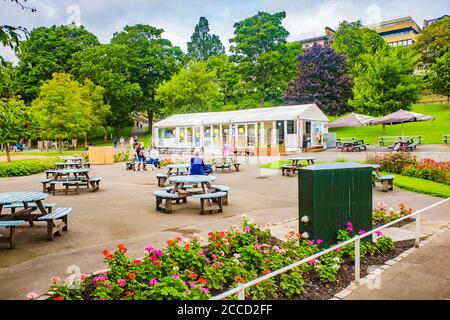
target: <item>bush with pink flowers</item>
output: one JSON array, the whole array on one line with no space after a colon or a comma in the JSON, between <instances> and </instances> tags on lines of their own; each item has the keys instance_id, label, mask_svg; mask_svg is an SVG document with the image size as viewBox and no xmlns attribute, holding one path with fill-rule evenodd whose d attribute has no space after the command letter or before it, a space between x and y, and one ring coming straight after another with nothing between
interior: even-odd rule
<instances>
[{"instance_id":1,"label":"bush with pink flowers","mask_svg":"<svg viewBox=\"0 0 450 320\"><path fill-rule=\"evenodd\" d=\"M401 173L403 175L420 178L448 185L450 185L450 161L438 162L432 159L426 158L420 160L416 163L404 167Z\"/></svg>"}]
</instances>

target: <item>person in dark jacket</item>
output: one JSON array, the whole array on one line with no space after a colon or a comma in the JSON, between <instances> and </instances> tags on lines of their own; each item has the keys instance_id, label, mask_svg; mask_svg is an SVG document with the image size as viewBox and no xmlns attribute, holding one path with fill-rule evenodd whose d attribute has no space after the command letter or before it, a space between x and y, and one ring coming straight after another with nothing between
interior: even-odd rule
<instances>
[{"instance_id":1,"label":"person in dark jacket","mask_svg":"<svg viewBox=\"0 0 450 320\"><path fill-rule=\"evenodd\" d=\"M193 175L208 175L212 173L213 171L210 165L205 165L203 159L199 156L199 152L195 150L194 155L191 159L191 163L190 174Z\"/></svg>"}]
</instances>

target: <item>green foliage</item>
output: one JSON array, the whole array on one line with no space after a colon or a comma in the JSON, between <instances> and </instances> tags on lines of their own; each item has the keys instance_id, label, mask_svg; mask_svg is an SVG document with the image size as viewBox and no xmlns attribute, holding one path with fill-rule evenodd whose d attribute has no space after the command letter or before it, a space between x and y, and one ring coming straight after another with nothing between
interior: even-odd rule
<instances>
[{"instance_id":1,"label":"green foliage","mask_svg":"<svg viewBox=\"0 0 450 320\"><path fill-rule=\"evenodd\" d=\"M122 162L126 162L130 160L131 156L131 150L126 150L125 152L121 151L119 152L115 152L114 155L114 161L115 163Z\"/></svg>"},{"instance_id":2,"label":"green foliage","mask_svg":"<svg viewBox=\"0 0 450 320\"><path fill-rule=\"evenodd\" d=\"M25 176L34 174L42 172L45 170L50 169L54 167L54 163L58 161L58 159L30 159L26 160L16 160L12 162L6 163L0 163L0 177L8 177Z\"/></svg>"},{"instance_id":3,"label":"green foliage","mask_svg":"<svg viewBox=\"0 0 450 320\"><path fill-rule=\"evenodd\" d=\"M436 62L431 65L430 71L428 75L428 80L431 88L434 93L441 94L447 96L447 102L450 103L450 52L446 52L442 57L437 58Z\"/></svg>"},{"instance_id":4,"label":"green foliage","mask_svg":"<svg viewBox=\"0 0 450 320\"><path fill-rule=\"evenodd\" d=\"M28 39L20 43L18 54L19 60L16 85L18 93L24 98L26 102L29 102L37 96L42 82L51 79L54 72L69 72L70 68L67 62L71 58L74 53L79 52L86 48L95 46L99 44L97 37L86 30L83 26L79 27L73 25L67 25L47 27L40 27L33 30L30 34Z\"/></svg>"},{"instance_id":5,"label":"green foliage","mask_svg":"<svg viewBox=\"0 0 450 320\"><path fill-rule=\"evenodd\" d=\"M215 111L222 105L223 97L215 80L216 75L214 71L208 70L206 63L198 61L190 61L187 67L175 75L168 81L163 82L158 88L155 99L163 105L163 113L167 115L177 113L196 112Z\"/></svg>"},{"instance_id":6,"label":"green foliage","mask_svg":"<svg viewBox=\"0 0 450 320\"><path fill-rule=\"evenodd\" d=\"M419 35L413 45L414 52L419 56L419 67L426 69L430 69L434 63L436 63L438 59L450 51L450 16L441 20L434 22Z\"/></svg>"},{"instance_id":7,"label":"green foliage","mask_svg":"<svg viewBox=\"0 0 450 320\"><path fill-rule=\"evenodd\" d=\"M387 209L386 204L382 202L378 202L372 212L372 221L374 225L385 224L403 217L412 213L412 209L407 207L404 203L399 203L399 210L396 211L392 208Z\"/></svg>"},{"instance_id":8,"label":"green foliage","mask_svg":"<svg viewBox=\"0 0 450 320\"><path fill-rule=\"evenodd\" d=\"M344 21L340 23L338 28L334 34L331 46L334 50L347 56L347 61L349 64L351 69L355 75L359 74L357 67L362 61L365 58L361 57L365 54L373 55L379 50L387 47L387 45L381 36L376 31L363 27L362 22L359 20L355 22L350 22Z\"/></svg>"},{"instance_id":9,"label":"green foliage","mask_svg":"<svg viewBox=\"0 0 450 320\"><path fill-rule=\"evenodd\" d=\"M400 174L404 168L410 165L416 165L417 161L415 156L409 153L399 152L392 153L383 153L371 155L367 155L366 161L367 163L376 164L380 165L380 170Z\"/></svg>"},{"instance_id":10,"label":"green foliage","mask_svg":"<svg viewBox=\"0 0 450 320\"><path fill-rule=\"evenodd\" d=\"M14 84L13 86L14 73L15 71L11 63L7 62L0 64L0 98L10 98L14 96Z\"/></svg>"},{"instance_id":11,"label":"green foliage","mask_svg":"<svg viewBox=\"0 0 450 320\"><path fill-rule=\"evenodd\" d=\"M233 62L232 62L230 57L224 54L211 57L207 62L207 66L209 70L214 71L216 75L216 80L219 86L219 91L223 94L224 100L224 105L226 105L230 102L236 100L237 91L239 91L238 85L240 81L237 65Z\"/></svg>"},{"instance_id":12,"label":"green foliage","mask_svg":"<svg viewBox=\"0 0 450 320\"><path fill-rule=\"evenodd\" d=\"M354 109L360 113L375 116L381 116L401 109L408 110L412 104L418 101L421 90L421 78L413 74L414 70L414 61L410 49L406 47L386 47L385 49L380 50L373 54L364 54L360 57L361 63L356 66L355 71L357 75L355 78L354 97L349 103Z\"/></svg>"},{"instance_id":13,"label":"green foliage","mask_svg":"<svg viewBox=\"0 0 450 320\"><path fill-rule=\"evenodd\" d=\"M85 49L81 52L74 54L69 63L71 67L71 72L75 77L81 81L89 79L98 85L104 88L103 94L105 103L111 107L111 115L107 118L107 123L117 131L124 126L129 125L132 121L130 113L139 108L140 103L142 96L142 91L139 84L131 81L131 65L128 59L128 48L123 45L118 45L108 44Z\"/></svg>"},{"instance_id":14,"label":"green foliage","mask_svg":"<svg viewBox=\"0 0 450 320\"><path fill-rule=\"evenodd\" d=\"M264 106L264 101L268 98L275 98L282 101L282 95L286 92L287 88L288 82L293 79L296 75L297 56L303 52L302 47L298 42L287 43L288 32L282 25L282 21L286 16L285 12L280 12L273 14L262 12L258 12L258 14L239 22L235 23L234 37L229 41L234 44L230 49L233 54L233 59L239 63L239 72L243 81L242 87L245 92L256 92L260 102L260 106Z\"/></svg>"},{"instance_id":15,"label":"green foliage","mask_svg":"<svg viewBox=\"0 0 450 320\"><path fill-rule=\"evenodd\" d=\"M385 253L390 252L394 250L394 241L390 238L386 236L382 236L378 238L375 244L376 248L382 253Z\"/></svg>"},{"instance_id":16,"label":"green foliage","mask_svg":"<svg viewBox=\"0 0 450 320\"><path fill-rule=\"evenodd\" d=\"M420 160L415 164L404 167L401 173L406 176L415 177L444 184L450 185L450 161L438 162L432 159L425 158Z\"/></svg>"},{"instance_id":17,"label":"green foliage","mask_svg":"<svg viewBox=\"0 0 450 320\"><path fill-rule=\"evenodd\" d=\"M340 256L337 252L330 252L320 258L318 264L317 262L315 266L318 277L321 282L330 283L335 282L337 274L340 268L342 262L342 258Z\"/></svg>"},{"instance_id":18,"label":"green foliage","mask_svg":"<svg viewBox=\"0 0 450 320\"><path fill-rule=\"evenodd\" d=\"M212 34L211 36L210 32L208 20L204 17L200 17L199 23L195 27L195 31L191 37L191 41L187 43L188 56L193 59L201 60L202 61L206 61L212 57L224 54L226 50L220 40L219 36Z\"/></svg>"},{"instance_id":19,"label":"green foliage","mask_svg":"<svg viewBox=\"0 0 450 320\"><path fill-rule=\"evenodd\" d=\"M33 101L32 108L33 112L37 115L37 120L40 130L39 138L50 140L54 139L60 142L67 139L80 137L99 128L105 124L105 119L109 114L109 107L104 105L102 97L103 88L96 86L87 79L82 85L76 81L68 74L59 74L55 73L52 79L47 81L42 86L38 98Z\"/></svg>"},{"instance_id":20,"label":"green foliage","mask_svg":"<svg viewBox=\"0 0 450 320\"><path fill-rule=\"evenodd\" d=\"M447 198L450 197L450 186L440 183L418 178L405 176L401 175L396 175L394 181L394 185L403 189L419 193L427 194L443 198Z\"/></svg>"},{"instance_id":21,"label":"green foliage","mask_svg":"<svg viewBox=\"0 0 450 320\"><path fill-rule=\"evenodd\" d=\"M288 298L292 297L296 295L299 295L304 292L304 281L302 275L301 270L297 268L293 268L290 272L282 274L280 277L280 286L283 290L284 295Z\"/></svg>"}]
</instances>

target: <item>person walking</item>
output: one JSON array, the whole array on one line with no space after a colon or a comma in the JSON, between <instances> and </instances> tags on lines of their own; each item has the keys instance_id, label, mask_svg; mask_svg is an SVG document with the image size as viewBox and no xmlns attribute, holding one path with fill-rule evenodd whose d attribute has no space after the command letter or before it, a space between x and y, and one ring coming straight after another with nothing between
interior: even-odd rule
<instances>
[{"instance_id":1,"label":"person walking","mask_svg":"<svg viewBox=\"0 0 450 320\"><path fill-rule=\"evenodd\" d=\"M117 148L118 139L116 135L114 135L113 141L114 145L114 149L118 149Z\"/></svg>"},{"instance_id":2,"label":"person walking","mask_svg":"<svg viewBox=\"0 0 450 320\"><path fill-rule=\"evenodd\" d=\"M147 170L145 160L145 149L142 143L138 143L136 149L135 148L136 157L135 157L137 164L137 171L140 171L142 165L142 169L146 171ZM135 166L135 170L136 172L136 168Z\"/></svg>"},{"instance_id":3,"label":"person walking","mask_svg":"<svg viewBox=\"0 0 450 320\"><path fill-rule=\"evenodd\" d=\"M123 136L121 136L119 141L120 143L120 147L123 148L124 148L124 146L125 140Z\"/></svg>"}]
</instances>

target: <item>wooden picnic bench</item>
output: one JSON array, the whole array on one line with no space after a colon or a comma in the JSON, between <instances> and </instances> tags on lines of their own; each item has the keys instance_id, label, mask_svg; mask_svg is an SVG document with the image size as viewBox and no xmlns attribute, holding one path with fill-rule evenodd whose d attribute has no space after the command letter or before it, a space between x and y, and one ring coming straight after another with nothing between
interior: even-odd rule
<instances>
[{"instance_id":1,"label":"wooden picnic bench","mask_svg":"<svg viewBox=\"0 0 450 320\"><path fill-rule=\"evenodd\" d=\"M314 163L315 158L313 157L291 157L293 158L288 159L292 161L291 165L282 165L281 168L283 177L284 175L293 177L295 174L295 172L299 170L299 169L304 166L299 162L303 161L307 161L307 165L313 165Z\"/></svg>"},{"instance_id":2,"label":"wooden picnic bench","mask_svg":"<svg viewBox=\"0 0 450 320\"><path fill-rule=\"evenodd\" d=\"M335 147L343 151L353 151L357 150L358 151L367 150L367 146L370 144L364 143L364 141L360 139L355 139L350 142L341 142L339 146Z\"/></svg>"},{"instance_id":3,"label":"wooden picnic bench","mask_svg":"<svg viewBox=\"0 0 450 320\"><path fill-rule=\"evenodd\" d=\"M72 211L72 207L61 207L63 208L58 208L53 212L38 218L39 221L47 221L47 240L51 242L54 238L54 235L61 235L63 231L68 231L68 214ZM58 220L62 220L58 223L56 221Z\"/></svg>"},{"instance_id":4,"label":"wooden picnic bench","mask_svg":"<svg viewBox=\"0 0 450 320\"><path fill-rule=\"evenodd\" d=\"M207 212L211 212L215 210L218 210L218 212L223 212L223 208L222 199L228 194L225 192L213 192L215 193L197 194L192 196L192 198L200 199L201 207L200 214L203 215Z\"/></svg>"},{"instance_id":5,"label":"wooden picnic bench","mask_svg":"<svg viewBox=\"0 0 450 320\"><path fill-rule=\"evenodd\" d=\"M164 187L168 178L168 175L166 174L158 174L156 175L158 182L158 186L160 187Z\"/></svg>"},{"instance_id":6,"label":"wooden picnic bench","mask_svg":"<svg viewBox=\"0 0 450 320\"><path fill-rule=\"evenodd\" d=\"M16 213L16 209L23 208L24 208L24 204L22 203L15 203L11 204L2 206L5 208L9 208L10 209L12 214ZM45 208L50 214L55 206L56 208L56 204L54 203L43 203L44 208ZM28 207L33 209L33 211L38 209L38 205L35 203L31 203L27 204Z\"/></svg>"},{"instance_id":7,"label":"wooden picnic bench","mask_svg":"<svg viewBox=\"0 0 450 320\"><path fill-rule=\"evenodd\" d=\"M6 236L0 237L0 243L9 243L10 247L10 249L14 249L16 245L16 227L20 225L25 222L22 220L13 220L9 221L0 221L0 227L3 228L9 228L9 236Z\"/></svg>"},{"instance_id":8,"label":"wooden picnic bench","mask_svg":"<svg viewBox=\"0 0 450 320\"><path fill-rule=\"evenodd\" d=\"M211 187L217 191L218 192L225 192L226 195L222 197L222 204L224 205L228 205L228 194L231 190L231 188L227 186L221 185L212 185Z\"/></svg>"},{"instance_id":9,"label":"wooden picnic bench","mask_svg":"<svg viewBox=\"0 0 450 320\"><path fill-rule=\"evenodd\" d=\"M187 195L185 194L172 193L162 190L155 190L154 194L156 198L156 210L159 211L169 214L172 213L172 202L175 201L178 205L181 199L185 204L187 201ZM164 207L162 204L164 200Z\"/></svg>"},{"instance_id":10,"label":"wooden picnic bench","mask_svg":"<svg viewBox=\"0 0 450 320\"><path fill-rule=\"evenodd\" d=\"M382 176L379 170L380 166L378 165L371 165L373 166L372 177L372 186L375 187L376 185L376 181L377 181L381 182L382 186L382 191L384 192L388 192L389 190L393 190L393 181L396 177L393 175L388 175Z\"/></svg>"},{"instance_id":11,"label":"wooden picnic bench","mask_svg":"<svg viewBox=\"0 0 450 320\"><path fill-rule=\"evenodd\" d=\"M136 162L134 161L128 161L130 162L126 162L126 170L134 170L135 168L135 166Z\"/></svg>"}]
</instances>

